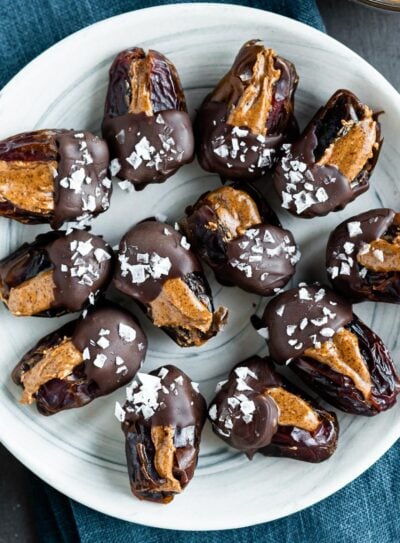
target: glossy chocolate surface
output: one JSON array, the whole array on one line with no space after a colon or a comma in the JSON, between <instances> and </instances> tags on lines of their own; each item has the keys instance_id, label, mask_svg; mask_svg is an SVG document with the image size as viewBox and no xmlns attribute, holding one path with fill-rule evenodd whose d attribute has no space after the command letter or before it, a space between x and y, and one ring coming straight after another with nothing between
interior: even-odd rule
<instances>
[{"instance_id":1,"label":"glossy chocolate surface","mask_svg":"<svg viewBox=\"0 0 400 543\"><path fill-rule=\"evenodd\" d=\"M330 457L336 449L339 428L335 415L320 408L308 398L297 390L275 371L272 359L254 356L238 364L231 372L228 379L217 393L209 408L209 416L214 432L231 446L243 451L250 459L257 451L266 456L282 456L310 462L320 462ZM285 409L281 404L280 408L268 391L283 390L292 394L291 401L298 399L311 414L309 418L316 418L315 426L311 429L279 423L279 416L286 417ZM293 411L293 406L287 406L286 410Z\"/></svg>"},{"instance_id":2,"label":"glossy chocolate surface","mask_svg":"<svg viewBox=\"0 0 400 543\"><path fill-rule=\"evenodd\" d=\"M252 122L235 126L228 123L228 119L251 83L257 63L261 55L268 50L257 40L252 40L243 45L229 71L206 98L199 110L195 124L195 131L197 135L197 154L200 164L205 170L217 173L223 178L238 180L257 179L272 167L277 158L276 150L285 141L297 134L297 125L293 115L294 95L298 79L294 66L288 61L272 53L272 68L278 79L272 84L270 104L262 134L255 133L249 126ZM264 107L263 98L268 82L268 77L261 76L259 94L260 108Z\"/></svg>"},{"instance_id":3,"label":"glossy chocolate surface","mask_svg":"<svg viewBox=\"0 0 400 543\"><path fill-rule=\"evenodd\" d=\"M332 337L336 331L350 322L353 317L351 304L329 289L317 284L290 289L276 296L268 303L261 320L263 325L267 328L269 337L268 344L271 357L279 364L285 364L290 360L301 355L306 349L322 343Z\"/></svg>"},{"instance_id":4,"label":"glossy chocolate surface","mask_svg":"<svg viewBox=\"0 0 400 543\"><path fill-rule=\"evenodd\" d=\"M176 342L181 346L200 345L215 335L222 328L227 316L227 309L219 307L215 313L210 289L198 259L190 249L190 245L182 234L167 224L152 220L145 220L135 226L125 234L120 243L114 283L117 289L135 300L142 307L153 322L160 327ZM153 315L161 310L163 322L169 321L169 314L175 325L157 324ZM205 327L196 318L195 312L210 322ZM170 292L165 294L166 289Z\"/></svg>"},{"instance_id":5,"label":"glossy chocolate surface","mask_svg":"<svg viewBox=\"0 0 400 543\"><path fill-rule=\"evenodd\" d=\"M64 379L52 379L40 386L35 396L36 405L41 414L50 415L65 409L80 407L100 396L105 395L130 382L144 361L147 348L147 340L140 326L134 317L125 310L113 304L107 303L92 309L83 317L69 323L43 338L22 358L13 371L12 377L16 384L23 386L21 379L24 373L35 367L42 359L44 354L66 340L70 340L75 348L82 354L83 361Z\"/></svg>"},{"instance_id":6,"label":"glossy chocolate surface","mask_svg":"<svg viewBox=\"0 0 400 543\"><path fill-rule=\"evenodd\" d=\"M106 177L109 160L109 152L105 142L88 131L61 130L55 129L30 132L16 135L0 142L0 160L9 163L11 168L13 162L30 164L34 162L42 164L51 163L56 165L52 171L54 179L53 190L53 202L52 209L43 214L33 212L27 208L18 207L6 199L0 201L0 215L15 219L29 224L42 223L50 223L53 228L59 228L64 222L90 218L108 209L112 189L110 180ZM9 175L11 184L13 177L12 168Z\"/></svg>"},{"instance_id":7,"label":"glossy chocolate surface","mask_svg":"<svg viewBox=\"0 0 400 543\"><path fill-rule=\"evenodd\" d=\"M187 112L184 94L177 72L173 64L163 54L150 50L147 55L138 47L123 51L117 55L110 69L110 77L102 128L103 135L108 143L112 159L111 172L121 179L130 181L138 191L150 183L161 183L172 175L183 165L192 161L194 150L194 138L190 119Z\"/></svg>"},{"instance_id":8,"label":"glossy chocolate surface","mask_svg":"<svg viewBox=\"0 0 400 543\"><path fill-rule=\"evenodd\" d=\"M52 281L54 285L51 304L47 309L37 314L37 316L54 317L65 313L78 311L95 301L108 285L111 279L113 270L113 252L110 246L100 237L83 230L74 230L67 235L64 231L52 232L38 235L32 243L26 243L7 257L0 261L0 293L3 300L7 303L11 289L16 288L42 273L48 271L52 272Z\"/></svg>"},{"instance_id":9,"label":"glossy chocolate surface","mask_svg":"<svg viewBox=\"0 0 400 543\"><path fill-rule=\"evenodd\" d=\"M122 426L126 439L126 452L131 488L134 495L140 499L164 503L171 501L175 495L183 490L192 478L197 464L201 433L206 417L206 403L197 386L186 374L174 366L168 365L146 374L139 374L137 380L127 390L128 399L123 408L122 417ZM154 438L162 434L162 439L158 444Z\"/></svg>"},{"instance_id":10,"label":"glossy chocolate surface","mask_svg":"<svg viewBox=\"0 0 400 543\"><path fill-rule=\"evenodd\" d=\"M383 208L368 211L348 219L335 228L329 238L326 253L326 262L327 272L334 288L343 295L355 302L367 300L394 303L400 303L400 271L375 271L362 266L357 259L359 253L365 251L370 243L379 240L384 239L392 243L399 233L396 217L396 212L390 209ZM376 253L383 261L384 266L385 255L377 250Z\"/></svg>"},{"instance_id":11,"label":"glossy chocolate surface","mask_svg":"<svg viewBox=\"0 0 400 543\"><path fill-rule=\"evenodd\" d=\"M284 286L295 272L295 266L300 256L291 232L282 228L276 216L251 184L227 186L205 194L192 206L186 209L187 216L181 221L181 225L195 251L213 270L218 280L225 285L235 285L247 291L266 296L273 294L275 290ZM228 231L227 222L233 223L235 232ZM223 208L226 219L220 214Z\"/></svg>"},{"instance_id":12,"label":"glossy chocolate surface","mask_svg":"<svg viewBox=\"0 0 400 543\"><path fill-rule=\"evenodd\" d=\"M362 169L355 179L350 179L334 165L318 163L324 153L334 141L344 124L350 122L358 122L364 118L366 108L353 93L346 90L338 90L329 100L325 106L319 109L299 138L294 143L283 145L283 155L278 164L274 174L274 183L277 192L282 201L282 206L295 215L307 218L326 215L330 212L342 209L349 203L369 188L369 177L373 170L377 160L382 142L380 138L380 125L375 114L371 117L376 123L376 145L373 149L371 157L367 159ZM352 149L347 150L351 153Z\"/></svg>"}]
</instances>

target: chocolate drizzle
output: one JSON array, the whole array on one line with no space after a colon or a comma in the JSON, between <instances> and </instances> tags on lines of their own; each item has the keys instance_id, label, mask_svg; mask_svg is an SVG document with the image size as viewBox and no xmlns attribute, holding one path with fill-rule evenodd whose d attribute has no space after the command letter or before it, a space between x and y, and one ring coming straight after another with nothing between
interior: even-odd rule
<instances>
[{"instance_id":1,"label":"chocolate drizzle","mask_svg":"<svg viewBox=\"0 0 400 543\"><path fill-rule=\"evenodd\" d=\"M309 399L304 399L297 390L275 371L272 359L254 356L235 366L229 376L228 381L224 383L217 393L209 408L209 416L214 432L231 446L243 451L251 459L256 452L269 456L284 456L311 462L320 462L332 455L336 447L338 432L338 424L334 414L321 409ZM282 401L278 404L274 398L276 392L282 393L287 403ZM295 417L296 406L305 412L303 422L301 416ZM281 420L291 420L293 424L282 424Z\"/></svg>"},{"instance_id":2,"label":"chocolate drizzle","mask_svg":"<svg viewBox=\"0 0 400 543\"><path fill-rule=\"evenodd\" d=\"M324 152L331 145L346 123L352 122L357 123L363 120L368 108L362 104L354 94L346 90L339 90L330 99L324 107L320 108L301 135L294 143L282 145L283 155L277 166L274 175L274 183L277 192L282 201L282 206L293 214L306 218L325 215L330 212L342 209L349 203L369 188L368 180L378 158L381 145L380 134L380 127L376 114L371 115L376 124L376 144L372 149L372 157L366 159L364 166L355 179L350 179L334 165L328 163L324 164L319 163ZM355 152L349 148L348 153Z\"/></svg>"},{"instance_id":3,"label":"chocolate drizzle","mask_svg":"<svg viewBox=\"0 0 400 543\"><path fill-rule=\"evenodd\" d=\"M327 272L335 289L354 302L366 300L396 303L400 303L400 272L375 272L364 267L357 261L357 255L367 244L385 237L394 229L393 236L397 236L397 229L393 225L396 214L392 209L383 208L369 211L350 218L340 224L331 234L328 241L326 255L326 262Z\"/></svg>"},{"instance_id":4,"label":"chocolate drizzle","mask_svg":"<svg viewBox=\"0 0 400 543\"><path fill-rule=\"evenodd\" d=\"M283 364L302 355L305 350L313 346L317 346L332 338L336 331L351 321L353 317L351 304L327 288L314 284L315 285L297 287L279 294L268 303L262 318L262 323L267 329L269 337L268 344L271 357L279 363Z\"/></svg>"}]
</instances>

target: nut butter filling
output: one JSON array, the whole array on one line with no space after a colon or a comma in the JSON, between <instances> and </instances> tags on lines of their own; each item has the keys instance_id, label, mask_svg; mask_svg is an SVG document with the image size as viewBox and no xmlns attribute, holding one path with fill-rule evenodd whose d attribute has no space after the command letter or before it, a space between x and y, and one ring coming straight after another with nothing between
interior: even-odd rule
<instances>
[{"instance_id":1,"label":"nut butter filling","mask_svg":"<svg viewBox=\"0 0 400 543\"><path fill-rule=\"evenodd\" d=\"M367 163L373 156L374 149L378 146L376 139L376 122L372 116L372 111L366 106L365 111L366 117L360 121L342 121L343 126L336 138L325 151L318 163L320 165L331 165L337 167L340 172L348 178L351 182L356 179Z\"/></svg>"},{"instance_id":2,"label":"nut butter filling","mask_svg":"<svg viewBox=\"0 0 400 543\"><path fill-rule=\"evenodd\" d=\"M153 116L153 110L151 98L151 90L150 77L149 59L148 55L144 58L137 59L132 61L129 72L131 92L131 98L129 106L129 113L135 114L144 113L148 116Z\"/></svg>"},{"instance_id":3,"label":"nut butter filling","mask_svg":"<svg viewBox=\"0 0 400 543\"><path fill-rule=\"evenodd\" d=\"M44 162L36 161L29 162L25 161L0 161L0 201L7 201L16 207L33 213L46 214L54 210L54 177L53 173L57 171L57 161L51 161Z\"/></svg>"},{"instance_id":4,"label":"nut butter filling","mask_svg":"<svg viewBox=\"0 0 400 543\"><path fill-rule=\"evenodd\" d=\"M267 134L266 125L273 98L273 92L275 83L279 80L281 74L280 70L275 68L274 63L276 55L272 49L265 48L257 54L257 58L254 64L251 77L247 83L243 93L239 100L230 113L227 123L236 127L247 126L254 135L260 135L264 136Z\"/></svg>"},{"instance_id":5,"label":"nut butter filling","mask_svg":"<svg viewBox=\"0 0 400 543\"><path fill-rule=\"evenodd\" d=\"M356 257L358 263L369 270L377 272L400 272L400 236L396 236L392 243L384 239L375 240L368 244L362 246Z\"/></svg>"},{"instance_id":6,"label":"nut butter filling","mask_svg":"<svg viewBox=\"0 0 400 543\"><path fill-rule=\"evenodd\" d=\"M304 351L304 355L312 358L323 364L325 364L335 371L352 379L356 388L360 391L367 401L371 394L371 379L369 370L366 363L363 358L360 351L357 336L343 327L335 333L332 339L323 343L320 348L309 348Z\"/></svg>"},{"instance_id":7,"label":"nut butter filling","mask_svg":"<svg viewBox=\"0 0 400 543\"><path fill-rule=\"evenodd\" d=\"M262 219L257 206L253 199L245 192L228 186L226 186L209 193L206 197L207 203L210 203L217 216L219 221L225 232L226 242L243 234L250 227L261 223Z\"/></svg>"},{"instance_id":8,"label":"nut butter filling","mask_svg":"<svg viewBox=\"0 0 400 543\"><path fill-rule=\"evenodd\" d=\"M170 426L155 426L151 428L151 438L155 448L154 466L161 479L162 478L166 480L158 486L156 490L160 492L169 492L180 493L182 490L181 486L178 480L174 477L173 472L175 453L174 439L175 429Z\"/></svg>"},{"instance_id":9,"label":"nut butter filling","mask_svg":"<svg viewBox=\"0 0 400 543\"><path fill-rule=\"evenodd\" d=\"M320 423L319 418L313 409L301 398L281 387L277 387L275 388L269 388L264 392L274 400L278 407L279 412L278 419L278 424L285 426L292 426L300 428L310 432L316 431Z\"/></svg>"},{"instance_id":10,"label":"nut butter filling","mask_svg":"<svg viewBox=\"0 0 400 543\"><path fill-rule=\"evenodd\" d=\"M213 315L208 309L194 294L183 280L179 278L168 279L164 284L161 291L157 298L150 303L151 315L154 324L159 327L181 327L190 331L197 332L199 331L205 333L209 331L213 321Z\"/></svg>"},{"instance_id":11,"label":"nut butter filling","mask_svg":"<svg viewBox=\"0 0 400 543\"><path fill-rule=\"evenodd\" d=\"M64 338L64 340L56 346L47 350L44 350L42 359L29 370L23 373L21 377L21 381L24 388L20 401L22 404L31 404L34 400L34 396L42 385L53 379L64 379L72 373L73 369L83 361L82 353L75 347L69 338Z\"/></svg>"},{"instance_id":12,"label":"nut butter filling","mask_svg":"<svg viewBox=\"0 0 400 543\"><path fill-rule=\"evenodd\" d=\"M50 308L54 302L55 298L54 293L56 286L53 279L53 270L46 270L15 287L11 288L7 300L4 300L7 305L10 312L17 316L29 316L38 314Z\"/></svg>"}]
</instances>

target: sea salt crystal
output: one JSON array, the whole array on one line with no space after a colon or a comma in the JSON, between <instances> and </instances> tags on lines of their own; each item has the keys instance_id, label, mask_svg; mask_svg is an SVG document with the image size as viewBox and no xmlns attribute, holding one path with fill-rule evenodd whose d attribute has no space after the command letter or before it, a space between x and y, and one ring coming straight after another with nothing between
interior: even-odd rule
<instances>
[{"instance_id":1,"label":"sea salt crystal","mask_svg":"<svg viewBox=\"0 0 400 543\"><path fill-rule=\"evenodd\" d=\"M362 234L361 223L362 222L357 221L354 221L347 223L347 227L349 234L350 238L355 237Z\"/></svg>"},{"instance_id":2,"label":"sea salt crystal","mask_svg":"<svg viewBox=\"0 0 400 543\"><path fill-rule=\"evenodd\" d=\"M136 338L136 331L131 327L123 323L120 323L118 329L118 333L121 338L122 339L127 343L132 343Z\"/></svg>"},{"instance_id":3,"label":"sea salt crystal","mask_svg":"<svg viewBox=\"0 0 400 543\"><path fill-rule=\"evenodd\" d=\"M104 365L107 359L107 356L103 354L97 354L97 355L93 362L94 365L99 368L103 368Z\"/></svg>"}]
</instances>

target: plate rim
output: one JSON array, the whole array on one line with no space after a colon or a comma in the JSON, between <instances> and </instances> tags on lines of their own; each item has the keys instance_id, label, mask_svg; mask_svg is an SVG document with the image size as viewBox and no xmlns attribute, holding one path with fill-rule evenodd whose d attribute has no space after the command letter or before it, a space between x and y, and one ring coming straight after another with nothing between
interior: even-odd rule
<instances>
[{"instance_id":1,"label":"plate rim","mask_svg":"<svg viewBox=\"0 0 400 543\"><path fill-rule=\"evenodd\" d=\"M40 466L40 462L32 460L21 440L14 436L12 430L5 428L0 415L1 442L21 463L41 479L57 490L75 501L104 514L118 519L151 527L184 531L193 531L224 530L248 527L280 519L305 509L327 498L352 482L380 459L400 437L400 420L393 428L391 433L383 437L368 456L359 458L356 466L352 468L351 478L347 476L348 470L323 487L316 487L312 496L302 500L301 505L289 506L283 514L267 520L259 515L256 520L252 519L250 524L244 519L232 519L228 527L224 521L219 521L217 514L205 528L201 520L196 520L194 526L171 525L166 517L159 521L156 514L153 521L137 519L132 520L132 515L124 515L123 511L119 515L109 512L106 506L87 494L82 495L69 486L67 494L61 482L51 479L51 471ZM341 50L356 61L373 76L373 81L386 91L391 97L398 100L400 95L390 82L374 67L354 51L334 38L315 28L304 23L267 10L233 4L221 4L210 2L178 3L149 7L125 12L96 22L73 33L54 44L34 58L7 82L0 92L0 96L10 92L13 86L39 65L43 57L56 53L60 49L98 28L139 13L143 16L153 12L173 12L178 9L182 11L211 9L220 12L227 10L236 11L239 19L241 12L256 12L265 24L266 28L279 26L285 24L289 32L299 30L310 32L324 41ZM6 407L0 401L0 413ZM182 496L177 499L186 499Z\"/></svg>"}]
</instances>

